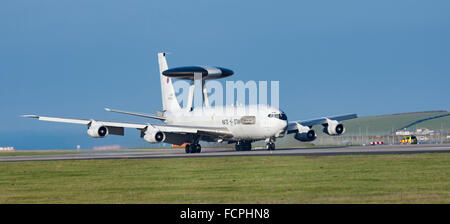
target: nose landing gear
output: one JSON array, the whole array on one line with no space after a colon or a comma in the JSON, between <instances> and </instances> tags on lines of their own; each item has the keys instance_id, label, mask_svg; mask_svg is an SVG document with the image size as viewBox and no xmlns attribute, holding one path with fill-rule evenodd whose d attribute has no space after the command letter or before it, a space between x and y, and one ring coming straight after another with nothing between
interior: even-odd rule
<instances>
[{"instance_id":1,"label":"nose landing gear","mask_svg":"<svg viewBox=\"0 0 450 224\"><path fill-rule=\"evenodd\" d=\"M270 151L275 150L275 139L271 138L267 139L266 140L267 144L266 145L266 149Z\"/></svg>"},{"instance_id":2,"label":"nose landing gear","mask_svg":"<svg viewBox=\"0 0 450 224\"><path fill-rule=\"evenodd\" d=\"M275 150L275 143L274 142L270 142L266 144L266 149L270 151Z\"/></svg>"}]
</instances>

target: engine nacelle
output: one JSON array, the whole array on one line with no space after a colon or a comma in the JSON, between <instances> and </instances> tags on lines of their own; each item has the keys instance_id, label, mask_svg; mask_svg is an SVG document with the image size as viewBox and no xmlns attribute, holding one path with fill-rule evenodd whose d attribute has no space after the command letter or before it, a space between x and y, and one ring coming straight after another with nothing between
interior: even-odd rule
<instances>
[{"instance_id":1,"label":"engine nacelle","mask_svg":"<svg viewBox=\"0 0 450 224\"><path fill-rule=\"evenodd\" d=\"M327 119L327 122L323 124L322 123L323 127L324 125L323 132L329 135L340 135L344 133L345 132L345 128L344 128L343 124L342 124L335 120L331 120Z\"/></svg>"},{"instance_id":2,"label":"engine nacelle","mask_svg":"<svg viewBox=\"0 0 450 224\"><path fill-rule=\"evenodd\" d=\"M303 126L297 123L298 134L297 132L293 137L299 141L306 142L314 141L316 139L316 135L314 130L312 130L308 127L307 126Z\"/></svg>"},{"instance_id":3,"label":"engine nacelle","mask_svg":"<svg viewBox=\"0 0 450 224\"><path fill-rule=\"evenodd\" d=\"M316 139L316 135L314 130L310 130L307 132L300 133L300 132L295 134L294 137L296 139L303 142L307 142L314 141Z\"/></svg>"},{"instance_id":4,"label":"engine nacelle","mask_svg":"<svg viewBox=\"0 0 450 224\"><path fill-rule=\"evenodd\" d=\"M104 125L96 123L92 122L87 131L87 134L92 137L95 138L101 138L106 137L109 133L107 126L102 126Z\"/></svg>"},{"instance_id":5,"label":"engine nacelle","mask_svg":"<svg viewBox=\"0 0 450 224\"><path fill-rule=\"evenodd\" d=\"M166 137L164 133L153 127L149 126L148 126L144 132L143 135L144 140L150 143L157 143L162 142L164 141Z\"/></svg>"}]
</instances>

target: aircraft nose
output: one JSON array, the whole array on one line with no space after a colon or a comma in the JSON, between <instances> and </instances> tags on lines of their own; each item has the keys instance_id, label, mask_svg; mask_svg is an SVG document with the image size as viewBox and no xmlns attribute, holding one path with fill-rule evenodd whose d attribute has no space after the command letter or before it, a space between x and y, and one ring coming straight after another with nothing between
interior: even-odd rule
<instances>
[{"instance_id":1,"label":"aircraft nose","mask_svg":"<svg viewBox=\"0 0 450 224\"><path fill-rule=\"evenodd\" d=\"M286 121L282 121L281 125L280 125L282 130L285 131L287 130L288 122Z\"/></svg>"},{"instance_id":2,"label":"aircraft nose","mask_svg":"<svg viewBox=\"0 0 450 224\"><path fill-rule=\"evenodd\" d=\"M285 136L287 129L287 125L288 127L287 121L283 121L279 122L279 126L278 124L279 129L277 129L277 133L274 135L277 137L281 137Z\"/></svg>"},{"instance_id":3,"label":"aircraft nose","mask_svg":"<svg viewBox=\"0 0 450 224\"><path fill-rule=\"evenodd\" d=\"M282 120L282 126L286 128L288 124L288 121L286 120Z\"/></svg>"}]
</instances>

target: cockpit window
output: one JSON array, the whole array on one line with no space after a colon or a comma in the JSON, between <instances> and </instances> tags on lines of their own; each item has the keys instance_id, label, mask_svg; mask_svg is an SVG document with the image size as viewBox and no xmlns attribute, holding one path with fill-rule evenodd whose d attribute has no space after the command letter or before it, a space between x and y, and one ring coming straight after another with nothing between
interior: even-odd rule
<instances>
[{"instance_id":1,"label":"cockpit window","mask_svg":"<svg viewBox=\"0 0 450 224\"><path fill-rule=\"evenodd\" d=\"M287 120L287 117L285 113L283 111L281 114L277 113L271 114L268 115L268 117L272 118L272 117L283 120Z\"/></svg>"}]
</instances>

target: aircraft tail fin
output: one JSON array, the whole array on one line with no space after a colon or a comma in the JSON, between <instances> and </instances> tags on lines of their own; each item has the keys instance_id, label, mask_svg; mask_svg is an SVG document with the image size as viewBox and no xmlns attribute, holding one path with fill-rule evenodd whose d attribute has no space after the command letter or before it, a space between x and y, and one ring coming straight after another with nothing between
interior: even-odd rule
<instances>
[{"instance_id":1,"label":"aircraft tail fin","mask_svg":"<svg viewBox=\"0 0 450 224\"><path fill-rule=\"evenodd\" d=\"M158 60L160 72L161 88L162 93L162 97L163 111L176 111L181 110L181 108L177 100L172 82L171 78L167 77L162 74L162 72L168 69L168 67L166 57L166 53L162 52L158 54Z\"/></svg>"}]
</instances>

